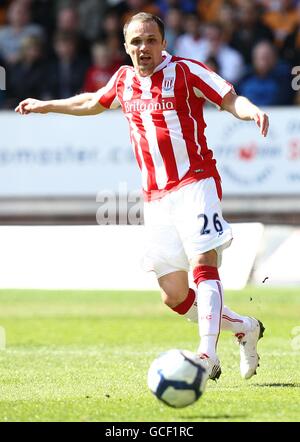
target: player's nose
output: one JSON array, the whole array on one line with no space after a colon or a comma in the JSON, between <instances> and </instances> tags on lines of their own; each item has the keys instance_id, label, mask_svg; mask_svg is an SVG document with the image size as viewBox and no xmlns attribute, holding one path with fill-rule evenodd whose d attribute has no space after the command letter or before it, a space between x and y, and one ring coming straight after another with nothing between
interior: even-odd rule
<instances>
[{"instance_id":1,"label":"player's nose","mask_svg":"<svg viewBox=\"0 0 300 442\"><path fill-rule=\"evenodd\" d=\"M140 51L145 51L143 50L147 49L148 46L146 41L142 41L144 42L141 42L140 47Z\"/></svg>"}]
</instances>

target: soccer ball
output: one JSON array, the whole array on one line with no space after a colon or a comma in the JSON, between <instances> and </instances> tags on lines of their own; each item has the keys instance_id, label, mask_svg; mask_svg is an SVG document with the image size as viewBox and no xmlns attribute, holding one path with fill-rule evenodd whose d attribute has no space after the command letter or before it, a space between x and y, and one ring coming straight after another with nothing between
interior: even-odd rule
<instances>
[{"instance_id":1,"label":"soccer ball","mask_svg":"<svg viewBox=\"0 0 300 442\"><path fill-rule=\"evenodd\" d=\"M200 398L204 391L208 377L208 373L201 360L197 355L187 350L172 349L159 355L152 363L148 372L148 386L152 393L160 400L171 407L178 408L182 408L192 404Z\"/></svg>"}]
</instances>

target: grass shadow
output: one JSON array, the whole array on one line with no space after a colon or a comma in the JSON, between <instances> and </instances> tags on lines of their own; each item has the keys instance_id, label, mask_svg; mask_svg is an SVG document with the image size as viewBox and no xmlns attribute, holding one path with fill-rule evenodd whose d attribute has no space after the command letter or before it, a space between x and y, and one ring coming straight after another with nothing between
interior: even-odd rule
<instances>
[{"instance_id":1,"label":"grass shadow","mask_svg":"<svg viewBox=\"0 0 300 442\"><path fill-rule=\"evenodd\" d=\"M227 414L211 415L206 415L201 414L197 415L190 415L189 414L188 419L209 419L213 420L228 419L235 419L239 418L243 419L247 418L247 415L237 414L230 414L232 415ZM184 415L180 416L183 418L187 418L187 416L182 416Z\"/></svg>"},{"instance_id":2,"label":"grass shadow","mask_svg":"<svg viewBox=\"0 0 300 442\"><path fill-rule=\"evenodd\" d=\"M264 387L275 387L280 388L284 387L293 388L300 388L300 383L290 383L286 382L288 383L265 383L253 384L253 386Z\"/></svg>"}]
</instances>

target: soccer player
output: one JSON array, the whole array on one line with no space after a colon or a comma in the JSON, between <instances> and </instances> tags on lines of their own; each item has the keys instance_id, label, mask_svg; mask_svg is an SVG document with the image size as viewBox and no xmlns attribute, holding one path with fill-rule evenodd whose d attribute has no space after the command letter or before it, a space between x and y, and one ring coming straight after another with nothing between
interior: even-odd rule
<instances>
[{"instance_id":1,"label":"soccer player","mask_svg":"<svg viewBox=\"0 0 300 442\"><path fill-rule=\"evenodd\" d=\"M207 99L220 109L228 111L241 120L254 120L263 136L267 135L269 123L267 115L247 99L236 95L232 86L200 62L172 56L165 52L164 24L158 17L143 12L132 16L124 26L125 48L132 60L133 66L121 66L105 87L93 93L85 93L66 99L43 101L30 98L20 102L15 111L21 114L52 112L82 116L99 114L105 110L121 107L129 123L132 143L136 158L141 171L144 196L144 212L148 246L145 257L145 268L155 272L161 289L163 302L174 311L199 324L200 345L197 352L208 370L211 379L217 379L222 372L216 350L220 329L230 330L234 333L240 345L240 367L242 378L249 379L255 374L259 363L257 344L265 329L258 319L239 315L223 305L223 291L218 272L223 249L230 245L232 239L231 226L223 219L220 202L222 194L221 183L212 151L208 149L204 132L203 105ZM189 287L188 272L191 268L197 291Z\"/></svg>"}]
</instances>

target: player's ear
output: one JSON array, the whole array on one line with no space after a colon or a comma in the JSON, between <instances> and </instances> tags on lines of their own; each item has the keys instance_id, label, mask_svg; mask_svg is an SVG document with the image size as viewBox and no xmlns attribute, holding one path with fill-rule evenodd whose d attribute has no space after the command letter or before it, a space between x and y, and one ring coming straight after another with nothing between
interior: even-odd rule
<instances>
[{"instance_id":1,"label":"player's ear","mask_svg":"<svg viewBox=\"0 0 300 442\"><path fill-rule=\"evenodd\" d=\"M129 54L126 42L125 41L124 46L125 50L128 55L129 55Z\"/></svg>"},{"instance_id":2,"label":"player's ear","mask_svg":"<svg viewBox=\"0 0 300 442\"><path fill-rule=\"evenodd\" d=\"M164 38L162 45L163 43L163 50L165 50L167 46L167 42Z\"/></svg>"}]
</instances>

